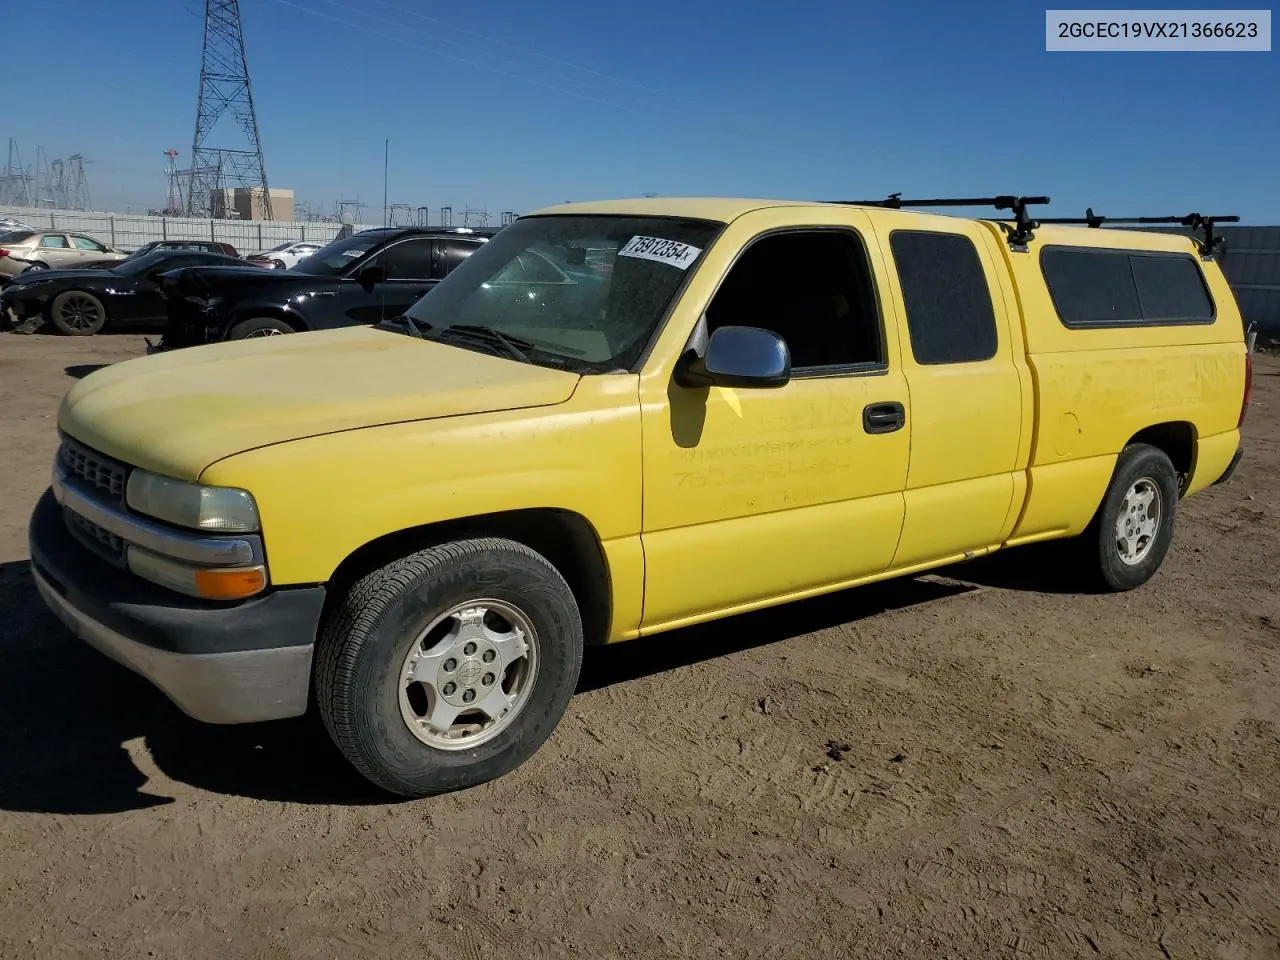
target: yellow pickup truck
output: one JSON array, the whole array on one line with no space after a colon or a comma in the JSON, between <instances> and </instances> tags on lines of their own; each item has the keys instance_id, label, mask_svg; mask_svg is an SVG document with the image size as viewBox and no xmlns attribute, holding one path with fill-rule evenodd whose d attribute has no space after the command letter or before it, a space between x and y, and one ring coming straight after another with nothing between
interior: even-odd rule
<instances>
[{"instance_id":1,"label":"yellow pickup truck","mask_svg":"<svg viewBox=\"0 0 1280 960\"><path fill-rule=\"evenodd\" d=\"M1014 217L974 219L876 204L652 198L556 206L515 220L400 318L367 326L203 346L121 362L82 379L63 400L52 483L29 523L33 577L46 602L82 639L150 679L190 716L218 724L318 714L342 752L363 775L388 792L417 798L502 776L533 754L556 727L576 687L584 645L611 643L948 564L1030 542L1073 537L1075 562L1104 589L1129 590L1152 578L1169 548L1179 499L1227 479L1237 463L1251 375L1240 314L1209 243L1185 235L1037 223L1014 197Z\"/></svg>"}]
</instances>

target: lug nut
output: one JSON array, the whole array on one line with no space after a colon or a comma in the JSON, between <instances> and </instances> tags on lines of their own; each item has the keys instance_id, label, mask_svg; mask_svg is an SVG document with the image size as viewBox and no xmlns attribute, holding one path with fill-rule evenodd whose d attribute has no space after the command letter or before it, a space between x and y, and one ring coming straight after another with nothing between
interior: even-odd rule
<instances>
[{"instance_id":1,"label":"lug nut","mask_svg":"<svg viewBox=\"0 0 1280 960\"><path fill-rule=\"evenodd\" d=\"M490 649L485 651L482 658L485 663L491 663L497 657L494 651Z\"/></svg>"},{"instance_id":2,"label":"lug nut","mask_svg":"<svg viewBox=\"0 0 1280 960\"><path fill-rule=\"evenodd\" d=\"M474 690L468 689L463 694L462 698L464 702L469 703L474 700L476 695Z\"/></svg>"},{"instance_id":3,"label":"lug nut","mask_svg":"<svg viewBox=\"0 0 1280 960\"><path fill-rule=\"evenodd\" d=\"M455 683L450 682L445 684L442 691L445 696L449 696L455 693L457 688Z\"/></svg>"},{"instance_id":4,"label":"lug nut","mask_svg":"<svg viewBox=\"0 0 1280 960\"><path fill-rule=\"evenodd\" d=\"M477 648L476 644L473 642L468 642L463 649L464 655L470 656L476 652Z\"/></svg>"},{"instance_id":5,"label":"lug nut","mask_svg":"<svg viewBox=\"0 0 1280 960\"><path fill-rule=\"evenodd\" d=\"M453 672L457 667L457 661L452 658L445 660L442 668L447 672Z\"/></svg>"},{"instance_id":6,"label":"lug nut","mask_svg":"<svg viewBox=\"0 0 1280 960\"><path fill-rule=\"evenodd\" d=\"M486 673L482 679L482 683L486 686L491 686L495 681L495 675L492 673Z\"/></svg>"}]
</instances>

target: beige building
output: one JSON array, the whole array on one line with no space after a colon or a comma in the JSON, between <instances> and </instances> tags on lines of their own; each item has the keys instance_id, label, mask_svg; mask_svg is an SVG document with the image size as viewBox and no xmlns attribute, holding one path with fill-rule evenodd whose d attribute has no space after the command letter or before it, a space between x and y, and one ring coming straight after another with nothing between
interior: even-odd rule
<instances>
[{"instance_id":1,"label":"beige building","mask_svg":"<svg viewBox=\"0 0 1280 960\"><path fill-rule=\"evenodd\" d=\"M237 187L213 191L211 198L212 215L216 218L227 218L247 220L267 220L262 191L256 188ZM269 188L271 211L270 219L277 221L294 221L294 190L285 188Z\"/></svg>"}]
</instances>

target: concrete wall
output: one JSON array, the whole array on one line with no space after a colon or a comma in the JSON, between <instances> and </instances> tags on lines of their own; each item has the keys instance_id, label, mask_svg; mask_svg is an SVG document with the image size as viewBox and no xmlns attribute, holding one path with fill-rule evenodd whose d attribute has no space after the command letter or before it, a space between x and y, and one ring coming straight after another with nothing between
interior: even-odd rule
<instances>
[{"instance_id":1,"label":"concrete wall","mask_svg":"<svg viewBox=\"0 0 1280 960\"><path fill-rule=\"evenodd\" d=\"M344 224L333 222L251 221L149 216L6 207L0 209L0 216L10 216L39 229L59 229L83 234L123 250L128 251L151 241L167 239L196 239L230 243L242 254L272 247L287 241L307 240L327 242L337 237ZM370 229L373 225L358 224L351 227L356 231Z\"/></svg>"}]
</instances>

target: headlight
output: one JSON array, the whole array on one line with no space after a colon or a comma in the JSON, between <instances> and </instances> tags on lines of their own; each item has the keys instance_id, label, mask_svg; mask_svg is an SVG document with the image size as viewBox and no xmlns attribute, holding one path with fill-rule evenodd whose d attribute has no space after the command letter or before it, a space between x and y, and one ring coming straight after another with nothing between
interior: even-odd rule
<instances>
[{"instance_id":1,"label":"headlight","mask_svg":"<svg viewBox=\"0 0 1280 960\"><path fill-rule=\"evenodd\" d=\"M135 511L182 527L213 532L252 532L261 529L256 503L249 492L238 488L205 486L177 480L136 469L130 475L126 489L126 503Z\"/></svg>"}]
</instances>

